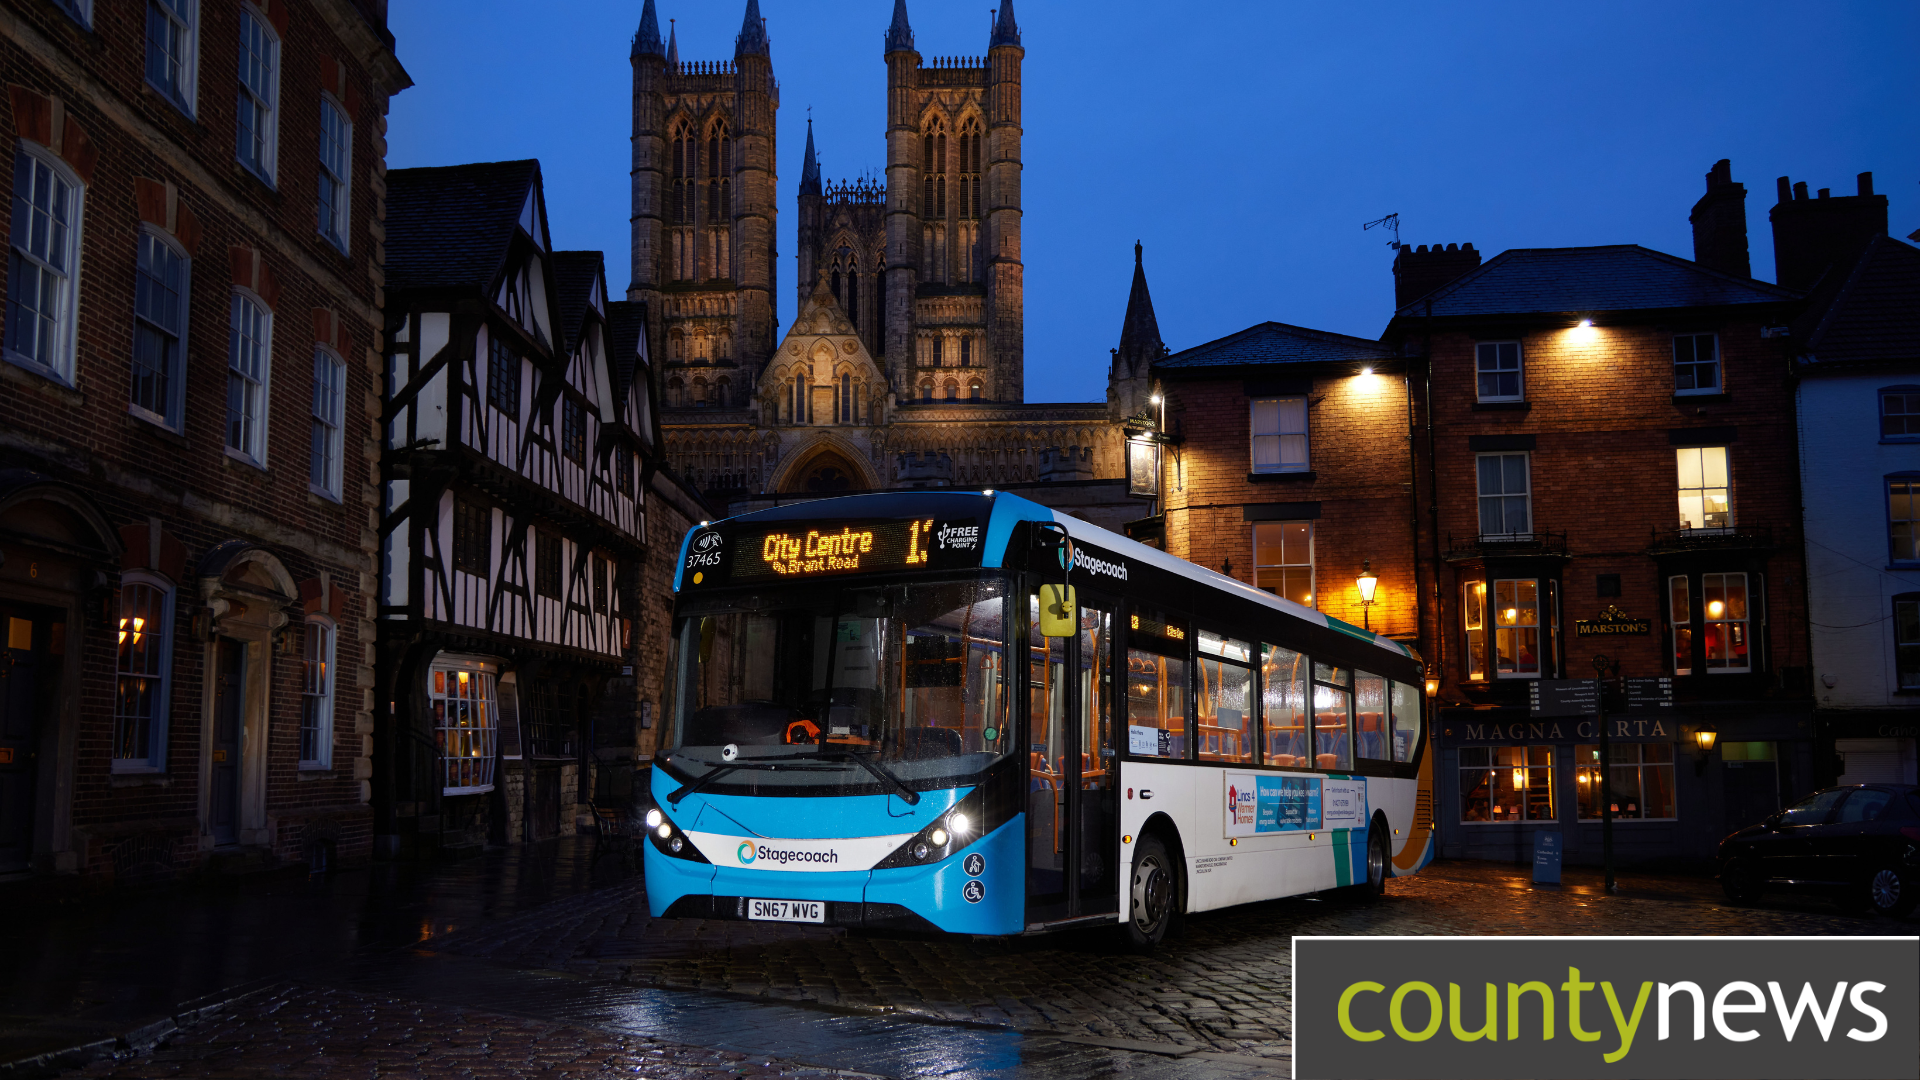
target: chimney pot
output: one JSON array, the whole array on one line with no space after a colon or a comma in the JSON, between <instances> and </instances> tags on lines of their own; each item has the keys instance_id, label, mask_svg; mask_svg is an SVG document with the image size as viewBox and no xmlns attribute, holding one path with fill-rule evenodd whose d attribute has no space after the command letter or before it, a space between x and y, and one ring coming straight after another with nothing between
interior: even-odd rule
<instances>
[{"instance_id":1,"label":"chimney pot","mask_svg":"<svg viewBox=\"0 0 1920 1080\"><path fill-rule=\"evenodd\" d=\"M1777 203L1785 203L1791 200L1791 190L1789 177L1783 175L1777 179Z\"/></svg>"},{"instance_id":2,"label":"chimney pot","mask_svg":"<svg viewBox=\"0 0 1920 1080\"><path fill-rule=\"evenodd\" d=\"M1873 192L1873 176L1871 170L1857 174L1858 195L1871 196Z\"/></svg>"},{"instance_id":3,"label":"chimney pot","mask_svg":"<svg viewBox=\"0 0 1920 1080\"><path fill-rule=\"evenodd\" d=\"M1820 199L1825 199L1829 198L1831 193L1829 188L1818 189L1817 196Z\"/></svg>"},{"instance_id":4,"label":"chimney pot","mask_svg":"<svg viewBox=\"0 0 1920 1080\"><path fill-rule=\"evenodd\" d=\"M1805 201L1808 197L1808 187L1807 182L1796 182L1793 186L1794 197L1795 201Z\"/></svg>"}]
</instances>

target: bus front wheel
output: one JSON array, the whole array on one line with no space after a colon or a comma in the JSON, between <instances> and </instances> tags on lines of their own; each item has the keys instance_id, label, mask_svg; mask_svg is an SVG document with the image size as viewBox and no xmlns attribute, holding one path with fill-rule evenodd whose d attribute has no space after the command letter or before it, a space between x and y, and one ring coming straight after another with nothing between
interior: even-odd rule
<instances>
[{"instance_id":1,"label":"bus front wheel","mask_svg":"<svg viewBox=\"0 0 1920 1080\"><path fill-rule=\"evenodd\" d=\"M1387 879L1391 875L1389 844L1385 830L1377 824L1371 828L1368 842L1366 867L1368 880L1361 886L1365 899L1376 900L1385 895Z\"/></svg>"},{"instance_id":2,"label":"bus front wheel","mask_svg":"<svg viewBox=\"0 0 1920 1080\"><path fill-rule=\"evenodd\" d=\"M1131 877L1130 916L1125 926L1128 946L1139 951L1151 951L1164 937L1175 916L1179 893L1176 865L1162 840L1153 834L1141 838L1135 849Z\"/></svg>"}]
</instances>

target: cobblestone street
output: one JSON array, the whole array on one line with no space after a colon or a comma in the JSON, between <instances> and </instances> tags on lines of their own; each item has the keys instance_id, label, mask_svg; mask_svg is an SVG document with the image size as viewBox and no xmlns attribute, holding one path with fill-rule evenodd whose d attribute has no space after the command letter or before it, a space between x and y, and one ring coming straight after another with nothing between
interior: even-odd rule
<instances>
[{"instance_id":1,"label":"cobblestone street","mask_svg":"<svg viewBox=\"0 0 1920 1080\"><path fill-rule=\"evenodd\" d=\"M1291 940L1294 935L1526 934L1877 934L1911 932L1914 924L1855 917L1837 906L1772 897L1760 908L1726 906L1711 881L1624 876L1620 894L1606 896L1583 870L1558 889L1529 886L1522 867L1455 863L1394 883L1385 901L1302 897L1195 916L1152 957L1122 954L1109 933L1092 931L1023 939L932 939L783 924L658 920L645 916L643 884L631 879L502 908L492 917L420 918L415 941L369 941L342 962L307 964L234 992L242 995L77 1070L74 1075L132 1077L830 1076L1246 1077L1287 1074Z\"/></svg>"}]
</instances>

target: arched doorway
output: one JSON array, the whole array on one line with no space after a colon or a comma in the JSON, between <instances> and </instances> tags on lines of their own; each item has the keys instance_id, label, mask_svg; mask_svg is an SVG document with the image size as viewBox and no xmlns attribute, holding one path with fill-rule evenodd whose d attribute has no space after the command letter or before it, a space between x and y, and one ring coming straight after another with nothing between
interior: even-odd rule
<instances>
[{"instance_id":1,"label":"arched doorway","mask_svg":"<svg viewBox=\"0 0 1920 1080\"><path fill-rule=\"evenodd\" d=\"M836 453L825 452L812 459L797 478L797 489L812 493L823 493L849 491L854 485L852 466Z\"/></svg>"},{"instance_id":2,"label":"arched doorway","mask_svg":"<svg viewBox=\"0 0 1920 1080\"><path fill-rule=\"evenodd\" d=\"M865 467L859 452L842 441L827 438L814 443L811 448L799 451L790 459L792 463L776 476L773 489L783 494L829 495L852 491L869 490L878 486L869 468Z\"/></svg>"}]
</instances>

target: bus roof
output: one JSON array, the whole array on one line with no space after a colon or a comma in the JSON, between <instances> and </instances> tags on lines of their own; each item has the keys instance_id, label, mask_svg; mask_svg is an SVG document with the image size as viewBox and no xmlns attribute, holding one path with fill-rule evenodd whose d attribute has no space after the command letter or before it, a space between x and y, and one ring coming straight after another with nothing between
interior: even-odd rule
<instances>
[{"instance_id":1,"label":"bus roof","mask_svg":"<svg viewBox=\"0 0 1920 1080\"><path fill-rule=\"evenodd\" d=\"M957 517L953 512L973 502L972 514L979 515L978 501L986 501L990 507L981 566L1000 567L1016 524L1029 521L1059 523L1070 537L1233 595L1238 598L1421 663L1420 654L1410 646L1285 599L1233 578L1011 493L986 490L938 489L934 490L881 492L812 500L779 506L709 523L715 525L829 518L907 518L931 513ZM674 592L681 591L681 574L687 564L688 547L699 527L684 536L674 579Z\"/></svg>"}]
</instances>

